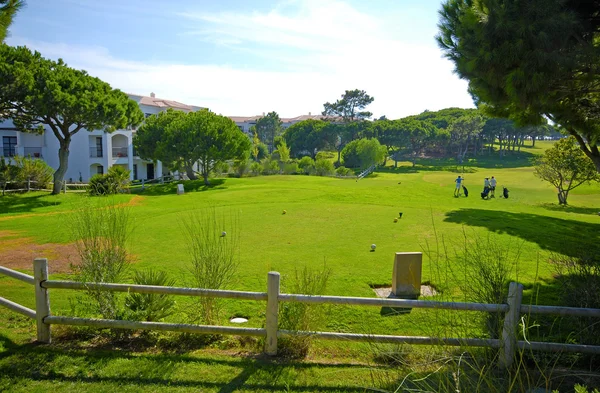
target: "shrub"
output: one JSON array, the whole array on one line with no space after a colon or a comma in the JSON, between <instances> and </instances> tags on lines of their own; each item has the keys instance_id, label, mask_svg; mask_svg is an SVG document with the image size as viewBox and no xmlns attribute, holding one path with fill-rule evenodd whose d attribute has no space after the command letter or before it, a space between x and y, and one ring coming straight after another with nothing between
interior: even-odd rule
<instances>
[{"instance_id":1,"label":"shrub","mask_svg":"<svg viewBox=\"0 0 600 393\"><path fill-rule=\"evenodd\" d=\"M105 175L95 175L90 178L88 192L92 195L110 195L124 192L128 189L130 182L130 171L120 166L112 166Z\"/></svg>"},{"instance_id":2,"label":"shrub","mask_svg":"<svg viewBox=\"0 0 600 393\"><path fill-rule=\"evenodd\" d=\"M369 139L363 138L363 139L352 141L345 146L341 153L342 158L346 167L365 169L372 165L380 162L384 159L386 152L385 147L381 145L377 139Z\"/></svg>"},{"instance_id":3,"label":"shrub","mask_svg":"<svg viewBox=\"0 0 600 393\"><path fill-rule=\"evenodd\" d=\"M287 175L295 174L299 172L299 168L297 163L285 163L283 166L283 173Z\"/></svg>"},{"instance_id":4,"label":"shrub","mask_svg":"<svg viewBox=\"0 0 600 393\"><path fill-rule=\"evenodd\" d=\"M246 159L242 160L237 160L234 162L233 169L238 176L242 177L248 173L250 169L250 161Z\"/></svg>"},{"instance_id":5,"label":"shrub","mask_svg":"<svg viewBox=\"0 0 600 393\"><path fill-rule=\"evenodd\" d=\"M223 175L228 173L229 171L229 164L226 162L218 162L215 166L214 168L214 172L219 176L223 176Z\"/></svg>"},{"instance_id":6,"label":"shrub","mask_svg":"<svg viewBox=\"0 0 600 393\"><path fill-rule=\"evenodd\" d=\"M349 176L355 176L355 172L348 168L344 167L346 166L341 166L336 169L336 175L344 177Z\"/></svg>"},{"instance_id":7,"label":"shrub","mask_svg":"<svg viewBox=\"0 0 600 393\"><path fill-rule=\"evenodd\" d=\"M257 144L256 147L257 151L257 155L256 160L259 161L269 157L268 148L266 144L261 142L262 143Z\"/></svg>"},{"instance_id":8,"label":"shrub","mask_svg":"<svg viewBox=\"0 0 600 393\"><path fill-rule=\"evenodd\" d=\"M316 160L323 159L331 159L335 157L335 153L334 152L324 151L318 151L316 155Z\"/></svg>"},{"instance_id":9,"label":"shrub","mask_svg":"<svg viewBox=\"0 0 600 393\"><path fill-rule=\"evenodd\" d=\"M316 175L321 176L328 176L334 173L334 166L332 162L328 160L324 159L320 159L315 162L315 171Z\"/></svg>"},{"instance_id":10,"label":"shrub","mask_svg":"<svg viewBox=\"0 0 600 393\"><path fill-rule=\"evenodd\" d=\"M257 162L253 162L250 167L250 172L254 175L256 176L261 174L263 170L263 166L261 163Z\"/></svg>"},{"instance_id":11,"label":"shrub","mask_svg":"<svg viewBox=\"0 0 600 393\"><path fill-rule=\"evenodd\" d=\"M163 294L152 294L130 293L125 300L125 305L130 311L130 319L157 322L173 314L175 302L169 295ZM134 284L142 285L165 286L175 286L175 280L169 277L166 272L150 269L136 271L133 280Z\"/></svg>"},{"instance_id":12,"label":"shrub","mask_svg":"<svg viewBox=\"0 0 600 393\"><path fill-rule=\"evenodd\" d=\"M216 211L212 209L194 213L189 217L183 219L184 230L187 240L188 250L191 260L190 272L193 286L198 288L215 289L222 289L228 286L233 280L238 267L237 257L239 249L239 240L237 232L237 220L225 220L224 216L218 217ZM193 322L199 322L207 324L214 324L219 320L220 304L220 299L208 297L198 297L192 318ZM222 236L222 230L227 230L226 236Z\"/></svg>"},{"instance_id":13,"label":"shrub","mask_svg":"<svg viewBox=\"0 0 600 393\"><path fill-rule=\"evenodd\" d=\"M53 170L46 162L39 159L33 159L28 157L14 156L16 171L16 180L24 183L25 185L29 180L33 183L31 188L47 188L53 177Z\"/></svg>"},{"instance_id":14,"label":"shrub","mask_svg":"<svg viewBox=\"0 0 600 393\"><path fill-rule=\"evenodd\" d=\"M279 173L280 172L280 168L278 162L270 159L266 159L261 162L262 164L263 169L262 173L266 175L270 175Z\"/></svg>"},{"instance_id":15,"label":"shrub","mask_svg":"<svg viewBox=\"0 0 600 393\"><path fill-rule=\"evenodd\" d=\"M313 304L292 302L281 303L279 318L279 329L294 331L316 331L324 321L325 315L323 308ZM295 273L287 287L286 291L290 293L312 295L324 295L329 278L332 270L324 266L322 270L312 270L306 267L302 271L295 270ZM278 351L282 356L294 358L302 358L307 355L313 339L308 335L292 336L279 339L278 344Z\"/></svg>"},{"instance_id":16,"label":"shrub","mask_svg":"<svg viewBox=\"0 0 600 393\"><path fill-rule=\"evenodd\" d=\"M102 282L107 283L117 283L123 280L130 265L126 248L129 237L129 209L112 204L94 204L89 201L71 215L69 225L82 263L72 266L77 281L88 283ZM123 312L116 293L89 288L85 292L92 301L90 308L105 319L116 319L122 316Z\"/></svg>"},{"instance_id":17,"label":"shrub","mask_svg":"<svg viewBox=\"0 0 600 393\"><path fill-rule=\"evenodd\" d=\"M310 174L314 171L315 161L309 156L303 156L298 162L298 166L302 171L302 172L306 174Z\"/></svg>"}]
</instances>

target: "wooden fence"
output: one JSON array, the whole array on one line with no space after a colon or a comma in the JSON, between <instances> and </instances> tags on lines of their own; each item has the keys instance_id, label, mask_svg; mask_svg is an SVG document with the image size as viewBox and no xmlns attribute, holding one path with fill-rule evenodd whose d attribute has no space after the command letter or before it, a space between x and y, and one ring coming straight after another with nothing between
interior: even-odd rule
<instances>
[{"instance_id":1,"label":"wooden fence","mask_svg":"<svg viewBox=\"0 0 600 393\"><path fill-rule=\"evenodd\" d=\"M265 353L273 356L277 354L277 338L289 336L308 335L317 339L431 345L463 346L496 348L500 350L500 367L509 367L515 359L517 349L559 352L574 352L600 354L600 346L525 341L518 340L518 329L521 314L545 314L600 318L600 309L529 305L521 305L523 286L514 282L510 283L507 304L489 304L457 302L330 296L320 296L280 293L280 273L268 272L267 292L255 292L109 283L86 283L58 280L49 280L47 259L34 259L34 275L32 276L0 266L0 273L34 286L36 310L32 310L0 296L0 305L35 320L37 324L37 341L44 343L51 343L51 325L63 325L126 329L153 330L208 334L243 335L265 337ZM306 331L292 331L278 329L279 306L281 302L297 302L314 304L355 305L383 307L420 308L505 313L502 335L501 339L426 337ZM50 311L49 289L87 290L91 289L118 292L213 297L267 302L265 328L253 328L218 326L80 318L52 315Z\"/></svg>"}]
</instances>

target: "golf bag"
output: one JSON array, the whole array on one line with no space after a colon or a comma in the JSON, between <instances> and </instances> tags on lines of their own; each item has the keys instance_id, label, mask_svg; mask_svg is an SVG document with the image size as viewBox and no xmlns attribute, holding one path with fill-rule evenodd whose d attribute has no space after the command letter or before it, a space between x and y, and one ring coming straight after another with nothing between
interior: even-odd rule
<instances>
[{"instance_id":1,"label":"golf bag","mask_svg":"<svg viewBox=\"0 0 600 393\"><path fill-rule=\"evenodd\" d=\"M462 186L462 187L465 197L468 197L468 189L464 186Z\"/></svg>"},{"instance_id":2,"label":"golf bag","mask_svg":"<svg viewBox=\"0 0 600 393\"><path fill-rule=\"evenodd\" d=\"M503 196L504 198L508 198L509 196L509 190L505 187L503 187Z\"/></svg>"},{"instance_id":3,"label":"golf bag","mask_svg":"<svg viewBox=\"0 0 600 393\"><path fill-rule=\"evenodd\" d=\"M482 191L481 193L481 197L482 199L486 199L488 196L491 189L489 188L491 187L484 187L483 193Z\"/></svg>"}]
</instances>

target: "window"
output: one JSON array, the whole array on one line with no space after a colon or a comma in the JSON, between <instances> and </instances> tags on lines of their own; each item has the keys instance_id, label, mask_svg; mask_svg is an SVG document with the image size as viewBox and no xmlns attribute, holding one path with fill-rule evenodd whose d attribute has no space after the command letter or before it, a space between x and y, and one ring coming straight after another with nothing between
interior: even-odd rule
<instances>
[{"instance_id":1,"label":"window","mask_svg":"<svg viewBox=\"0 0 600 393\"><path fill-rule=\"evenodd\" d=\"M102 175L104 174L104 169L102 165L98 165L97 168L97 174Z\"/></svg>"},{"instance_id":2,"label":"window","mask_svg":"<svg viewBox=\"0 0 600 393\"><path fill-rule=\"evenodd\" d=\"M133 180L138 180L138 173L137 164L133 164Z\"/></svg>"},{"instance_id":3,"label":"window","mask_svg":"<svg viewBox=\"0 0 600 393\"><path fill-rule=\"evenodd\" d=\"M144 113L146 119L147 118L151 116L153 115L150 113Z\"/></svg>"},{"instance_id":4,"label":"window","mask_svg":"<svg viewBox=\"0 0 600 393\"><path fill-rule=\"evenodd\" d=\"M17 137L3 136L2 140L3 144L3 156L6 157L12 157L16 155L16 153Z\"/></svg>"}]
</instances>

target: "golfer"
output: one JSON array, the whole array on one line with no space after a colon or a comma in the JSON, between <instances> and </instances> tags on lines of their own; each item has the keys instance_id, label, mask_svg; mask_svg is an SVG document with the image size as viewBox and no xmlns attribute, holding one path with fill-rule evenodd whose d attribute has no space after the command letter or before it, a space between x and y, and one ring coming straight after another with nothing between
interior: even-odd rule
<instances>
[{"instance_id":1,"label":"golfer","mask_svg":"<svg viewBox=\"0 0 600 393\"><path fill-rule=\"evenodd\" d=\"M497 181L494 176L492 176L490 181L491 197L494 198L495 196L495 190L497 183Z\"/></svg>"},{"instance_id":2,"label":"golfer","mask_svg":"<svg viewBox=\"0 0 600 393\"><path fill-rule=\"evenodd\" d=\"M460 196L460 192L464 178L461 178L460 174L455 181L456 182L456 186L454 194L455 197L459 197Z\"/></svg>"}]
</instances>

